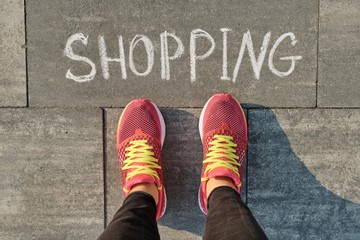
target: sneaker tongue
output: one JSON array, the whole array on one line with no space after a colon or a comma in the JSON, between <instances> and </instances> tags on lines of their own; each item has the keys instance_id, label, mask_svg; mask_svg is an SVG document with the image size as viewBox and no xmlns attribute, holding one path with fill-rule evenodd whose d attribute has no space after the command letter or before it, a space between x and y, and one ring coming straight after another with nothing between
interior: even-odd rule
<instances>
[{"instance_id":1,"label":"sneaker tongue","mask_svg":"<svg viewBox=\"0 0 360 240\"><path fill-rule=\"evenodd\" d=\"M134 185L142 183L154 183L158 184L153 177L147 174L139 174L135 176L126 181L126 189L131 189Z\"/></svg>"},{"instance_id":2,"label":"sneaker tongue","mask_svg":"<svg viewBox=\"0 0 360 240\"><path fill-rule=\"evenodd\" d=\"M240 183L240 179L236 174L235 172L225 167L217 167L215 170L210 172L207 177L211 178L218 177L227 177L233 180L237 187ZM238 186L237 188L239 189Z\"/></svg>"}]
</instances>

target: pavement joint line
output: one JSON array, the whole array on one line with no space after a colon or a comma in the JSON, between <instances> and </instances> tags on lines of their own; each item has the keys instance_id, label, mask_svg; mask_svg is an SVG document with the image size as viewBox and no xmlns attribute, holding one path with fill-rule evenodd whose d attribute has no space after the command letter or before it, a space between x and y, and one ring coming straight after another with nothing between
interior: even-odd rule
<instances>
[{"instance_id":1,"label":"pavement joint line","mask_svg":"<svg viewBox=\"0 0 360 240\"><path fill-rule=\"evenodd\" d=\"M29 95L28 72L28 51L27 45L28 41L27 36L27 13L26 4L27 0L24 0L24 30L25 44L24 49L25 47L25 76L26 82L25 80L26 86L26 107L29 107Z\"/></svg>"},{"instance_id":2,"label":"pavement joint line","mask_svg":"<svg viewBox=\"0 0 360 240\"><path fill-rule=\"evenodd\" d=\"M30 107L22 106L0 106L0 109L61 109L65 110L72 109L84 110L89 109L89 110L94 109L124 109L125 107L126 106L120 107L107 107L101 106L103 107L95 106L28 106ZM352 110L356 110L360 109L360 105L359 107L335 107L337 106L331 107L265 107L267 106L259 107L254 107L243 105L242 107L245 109L253 110L264 109L271 109L275 110L288 109L302 109L306 110L306 109L310 110L317 109L341 109ZM161 106L158 108L163 109L201 109L204 107L161 107Z\"/></svg>"},{"instance_id":3,"label":"pavement joint line","mask_svg":"<svg viewBox=\"0 0 360 240\"><path fill-rule=\"evenodd\" d=\"M106 134L107 136L106 117L106 113L105 109L102 108L102 123L103 151L103 190L104 214L104 229L106 228L107 224L107 180L107 173L106 175L107 169L107 141Z\"/></svg>"},{"instance_id":4,"label":"pavement joint line","mask_svg":"<svg viewBox=\"0 0 360 240\"><path fill-rule=\"evenodd\" d=\"M316 47L316 71L315 88L315 107L318 107L318 87L319 69L319 45L320 27L320 0L318 0L318 10L317 27L317 34Z\"/></svg>"},{"instance_id":5,"label":"pavement joint line","mask_svg":"<svg viewBox=\"0 0 360 240\"><path fill-rule=\"evenodd\" d=\"M264 106L258 107L254 107L249 104L244 103L246 104L241 104L242 107L248 109L310 109L323 108L321 107L270 107ZM194 107L188 106L167 107L163 107L159 106L160 109L168 109L166 108L173 109L202 109L203 107L204 106L198 107L199 106ZM123 107L104 107L102 108L109 109L115 109L124 108L125 106ZM360 109L360 105L359 107L342 107L340 108L351 109ZM339 108L337 107L324 107L330 109L335 108Z\"/></svg>"},{"instance_id":6,"label":"pavement joint line","mask_svg":"<svg viewBox=\"0 0 360 240\"><path fill-rule=\"evenodd\" d=\"M0 106L0 109L26 109L29 107L23 106Z\"/></svg>"}]
</instances>

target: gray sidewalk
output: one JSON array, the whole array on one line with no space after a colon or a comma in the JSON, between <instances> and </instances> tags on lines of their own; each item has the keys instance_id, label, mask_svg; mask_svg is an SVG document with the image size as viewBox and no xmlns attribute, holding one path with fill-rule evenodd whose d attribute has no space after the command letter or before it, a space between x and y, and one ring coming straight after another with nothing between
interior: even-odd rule
<instances>
[{"instance_id":1,"label":"gray sidewalk","mask_svg":"<svg viewBox=\"0 0 360 240\"><path fill-rule=\"evenodd\" d=\"M202 147L197 128L201 108L212 94L220 92L232 93L246 108L249 131L249 147L242 196L270 239L360 239L360 29L360 2L356 0L331 1L327 0L216 1L212 0L181 1L87 0L56 1L34 0L0 0L0 239L96 239L111 220L123 199L115 148L116 124L124 106L133 98L148 97L158 105L165 118L167 132L163 153L163 166L168 199L167 212L158 224L162 239L201 239L205 218L198 207L197 196L202 157Z\"/></svg>"}]
</instances>

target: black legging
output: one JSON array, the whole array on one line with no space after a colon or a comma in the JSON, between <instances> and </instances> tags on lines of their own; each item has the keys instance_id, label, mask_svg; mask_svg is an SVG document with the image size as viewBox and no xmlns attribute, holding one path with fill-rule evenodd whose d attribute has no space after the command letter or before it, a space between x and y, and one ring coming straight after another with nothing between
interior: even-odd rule
<instances>
[{"instance_id":1,"label":"black legging","mask_svg":"<svg viewBox=\"0 0 360 240\"><path fill-rule=\"evenodd\" d=\"M244 202L242 201L240 195L233 189L225 186L216 188L209 196L208 213L203 239L210 240L240 240L267 239L263 231ZM149 194L142 192L134 192L127 197L121 207L115 215L113 219L98 240L139 240L144 239L148 240L155 239L160 239L156 219L156 207L154 199Z\"/></svg>"}]
</instances>

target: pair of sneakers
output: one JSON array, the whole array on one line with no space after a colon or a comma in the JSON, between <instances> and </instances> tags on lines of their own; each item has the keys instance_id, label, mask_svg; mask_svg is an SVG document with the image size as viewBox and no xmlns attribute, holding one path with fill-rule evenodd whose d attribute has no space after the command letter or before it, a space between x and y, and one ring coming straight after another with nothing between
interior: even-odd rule
<instances>
[{"instance_id":1,"label":"pair of sneakers","mask_svg":"<svg viewBox=\"0 0 360 240\"><path fill-rule=\"evenodd\" d=\"M157 204L157 210L156 219L159 220L164 214L166 207L166 195L161 167L161 151L165 138L165 122L159 110L154 103L147 99L136 99L129 103L124 110L120 118L117 131L117 151L120 165L124 195L127 197L133 186L143 183L155 183L159 192L159 200ZM245 155L247 147L247 127L245 115L239 103L230 94L216 94L209 99L202 110L199 122L199 129L203 147L203 154L204 158L201 176L201 183L199 191L199 205L202 211L207 215L207 203L206 184L210 178L219 177L226 177L232 180L239 194L241 190L241 185L245 162Z\"/></svg>"}]
</instances>

